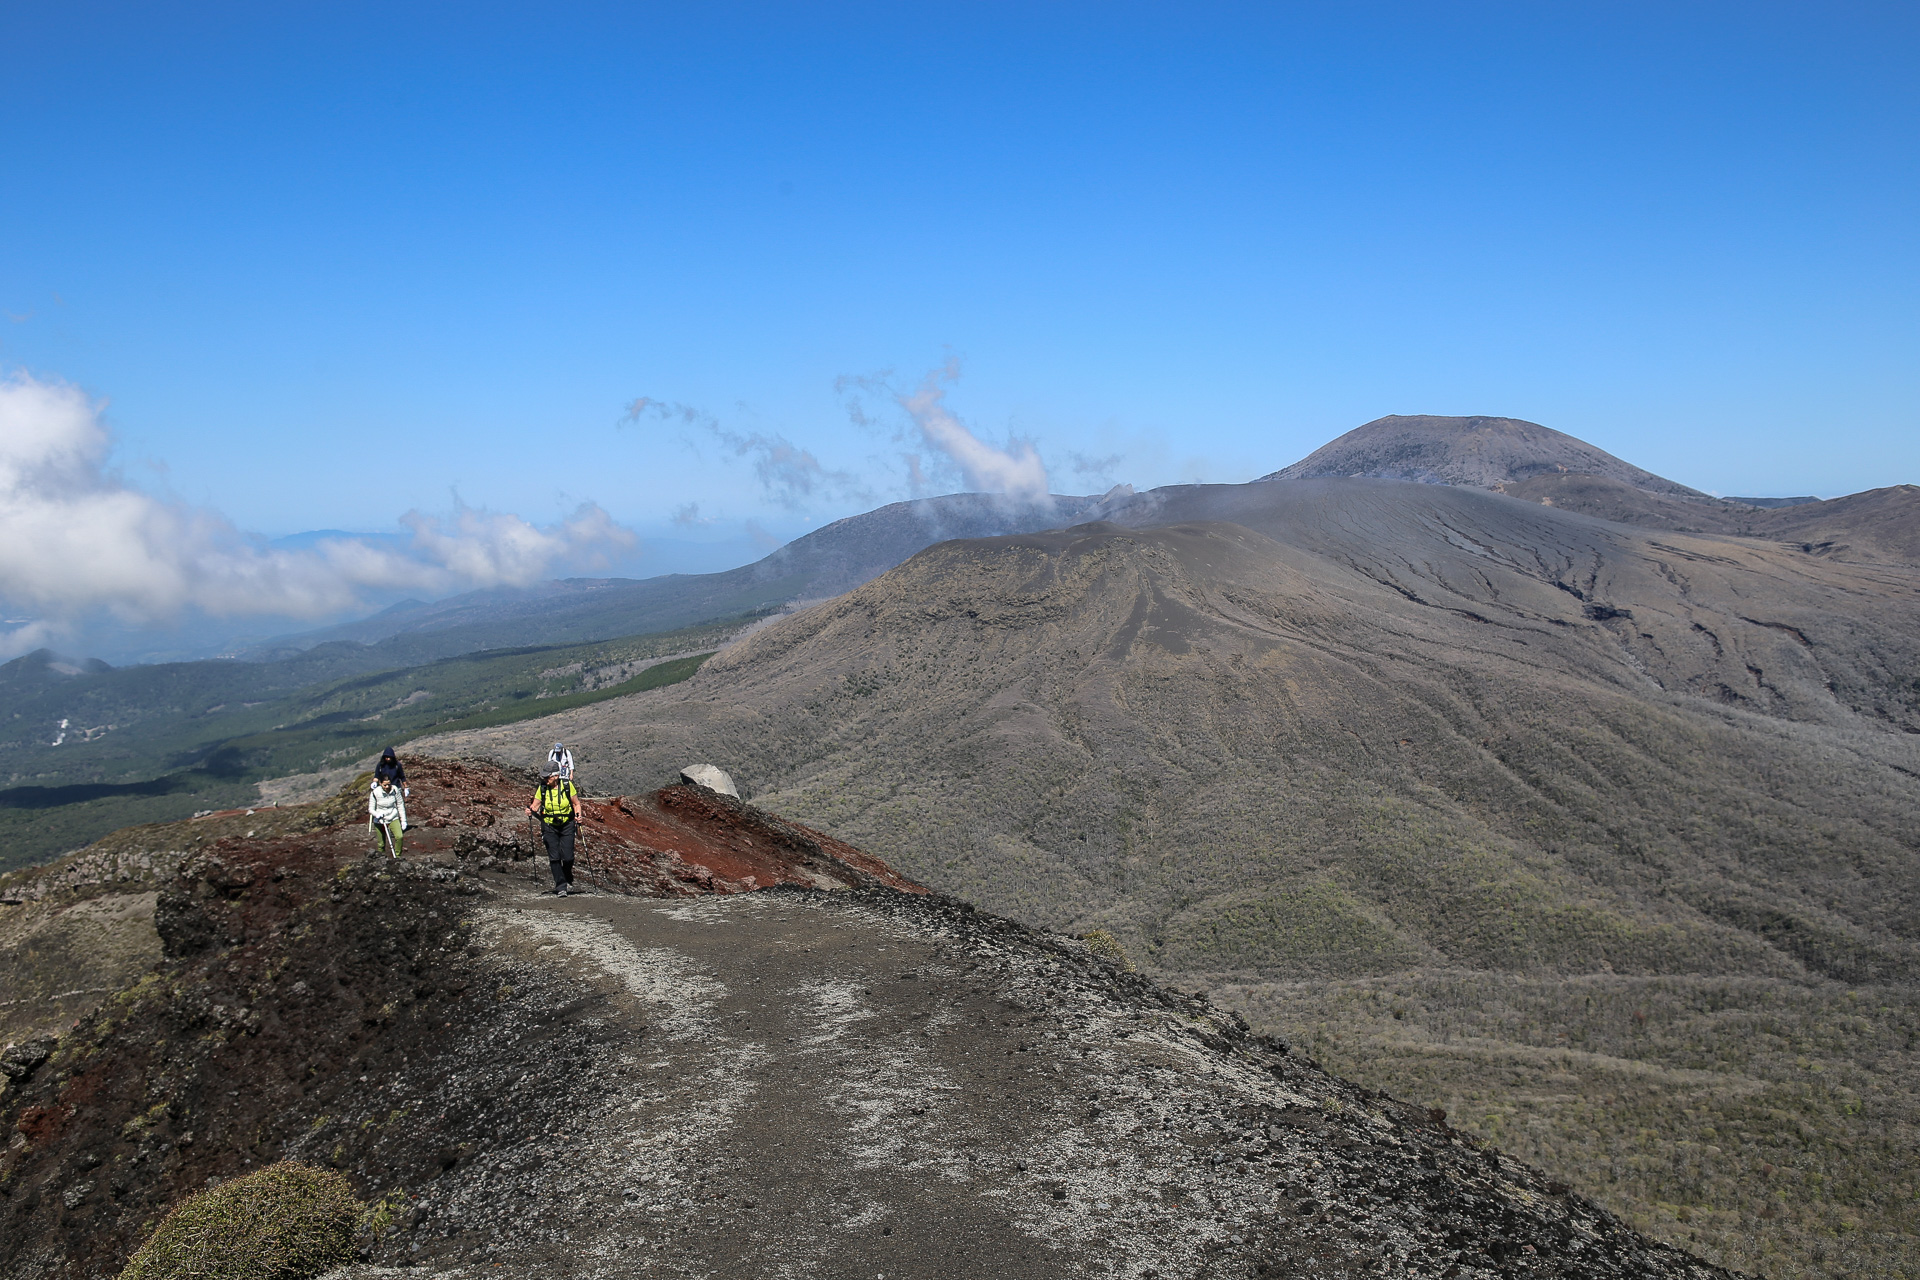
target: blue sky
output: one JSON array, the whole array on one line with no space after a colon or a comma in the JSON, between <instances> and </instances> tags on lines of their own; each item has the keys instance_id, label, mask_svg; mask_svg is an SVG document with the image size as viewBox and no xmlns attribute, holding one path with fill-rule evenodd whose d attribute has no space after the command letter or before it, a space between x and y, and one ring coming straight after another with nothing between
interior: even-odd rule
<instances>
[{"instance_id":1,"label":"blue sky","mask_svg":"<svg viewBox=\"0 0 1920 1280\"><path fill-rule=\"evenodd\" d=\"M125 481L270 537L311 529L393 530L402 511L466 504L550 525L589 500L646 539L781 536L909 492L900 413L866 385L867 424L851 422L843 378L876 378L900 392L957 359L945 406L987 441L1032 440L1057 491L1253 478L1382 413L1493 413L1541 421L1693 486L1728 494L1841 493L1920 478L1916 302L1920 10L1904 5L568 5L39 4L1 8L0 368L69 383L101 401ZM804 449L834 481L785 503L756 476L754 440ZM700 420L622 417L638 397L697 409Z\"/></svg>"}]
</instances>

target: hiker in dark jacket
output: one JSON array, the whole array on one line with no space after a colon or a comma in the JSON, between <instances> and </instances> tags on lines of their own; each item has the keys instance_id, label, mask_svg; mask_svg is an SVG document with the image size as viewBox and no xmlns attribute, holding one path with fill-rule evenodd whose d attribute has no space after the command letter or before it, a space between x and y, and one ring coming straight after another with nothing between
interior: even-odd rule
<instances>
[{"instance_id":1,"label":"hiker in dark jacket","mask_svg":"<svg viewBox=\"0 0 1920 1280\"><path fill-rule=\"evenodd\" d=\"M376 782L384 780L390 781L401 790L403 796L410 796L410 791L407 787L404 767L398 759L395 750L392 746L387 746L377 764L374 772Z\"/></svg>"},{"instance_id":2,"label":"hiker in dark jacket","mask_svg":"<svg viewBox=\"0 0 1920 1280\"><path fill-rule=\"evenodd\" d=\"M553 894L566 897L572 890L574 853L579 807L577 788L557 770L551 770L526 809L528 813L539 818L554 884Z\"/></svg>"}]
</instances>

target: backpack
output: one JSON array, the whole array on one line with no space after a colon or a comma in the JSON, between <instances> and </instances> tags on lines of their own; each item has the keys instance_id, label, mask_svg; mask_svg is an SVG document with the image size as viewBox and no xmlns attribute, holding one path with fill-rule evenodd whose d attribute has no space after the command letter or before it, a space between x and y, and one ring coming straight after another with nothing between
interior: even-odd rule
<instances>
[{"instance_id":1,"label":"backpack","mask_svg":"<svg viewBox=\"0 0 1920 1280\"><path fill-rule=\"evenodd\" d=\"M564 778L558 786L550 787L543 780L538 790L536 806L541 822L558 825L578 816L577 788ZM550 797L557 799L561 803L557 804Z\"/></svg>"}]
</instances>

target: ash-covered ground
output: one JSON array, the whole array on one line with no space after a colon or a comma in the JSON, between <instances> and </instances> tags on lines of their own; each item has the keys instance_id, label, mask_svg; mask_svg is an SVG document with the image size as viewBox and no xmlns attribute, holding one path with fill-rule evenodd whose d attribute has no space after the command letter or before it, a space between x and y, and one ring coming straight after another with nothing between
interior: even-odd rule
<instances>
[{"instance_id":1,"label":"ash-covered ground","mask_svg":"<svg viewBox=\"0 0 1920 1280\"><path fill-rule=\"evenodd\" d=\"M480 935L539 982L522 999L580 1002L596 1058L534 1147L485 1152L422 1192L387 1256L420 1262L434 1275L533 1274L562 1265L583 1276L953 1277L958 1276L1719 1275L1673 1250L1649 1244L1530 1170L1473 1147L1436 1118L1331 1079L1203 1002L1152 986L1067 939L1040 935L950 901L889 894L774 893L667 903L604 896L555 902L507 885L478 915ZM556 1082L529 1078L517 1087L542 1093Z\"/></svg>"},{"instance_id":2,"label":"ash-covered ground","mask_svg":"<svg viewBox=\"0 0 1920 1280\"><path fill-rule=\"evenodd\" d=\"M1599 1208L1450 1130L1441 1118L1333 1079L1203 1000L1159 988L1071 939L1032 931L951 900L874 888L835 892L799 888L661 899L596 891L563 900L539 893L540 878L447 828L430 863L365 858L365 831L347 826L265 840L226 840L188 856L158 898L165 957L149 975L87 1015L43 1056L11 1073L0 1111L11 1141L0 1161L0 1277L111 1277L169 1206L207 1183L286 1156L343 1169L380 1208L348 1280L375 1277L817 1277L1698 1276L1726 1274L1635 1234Z\"/></svg>"}]
</instances>

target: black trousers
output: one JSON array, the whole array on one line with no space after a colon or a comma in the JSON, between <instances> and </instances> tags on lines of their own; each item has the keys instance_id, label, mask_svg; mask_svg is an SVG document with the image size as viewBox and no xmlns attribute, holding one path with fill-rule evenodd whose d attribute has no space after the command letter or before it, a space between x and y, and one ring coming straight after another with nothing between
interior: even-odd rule
<instances>
[{"instance_id":1,"label":"black trousers","mask_svg":"<svg viewBox=\"0 0 1920 1280\"><path fill-rule=\"evenodd\" d=\"M578 819L569 818L563 823L542 822L542 833L555 886L571 885L573 881L574 848Z\"/></svg>"}]
</instances>

